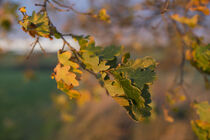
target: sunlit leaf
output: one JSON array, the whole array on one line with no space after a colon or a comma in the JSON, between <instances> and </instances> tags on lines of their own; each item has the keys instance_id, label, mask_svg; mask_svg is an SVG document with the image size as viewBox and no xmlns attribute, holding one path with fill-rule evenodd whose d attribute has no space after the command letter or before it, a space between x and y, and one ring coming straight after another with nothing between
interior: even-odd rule
<instances>
[{"instance_id":1,"label":"sunlit leaf","mask_svg":"<svg viewBox=\"0 0 210 140\"><path fill-rule=\"evenodd\" d=\"M80 92L76 90L69 90L67 93L67 94L70 98L70 99L74 98L79 99L81 96Z\"/></svg>"},{"instance_id":2,"label":"sunlit leaf","mask_svg":"<svg viewBox=\"0 0 210 140\"><path fill-rule=\"evenodd\" d=\"M110 23L111 22L110 17L107 13L106 9L102 8L97 15L93 15L93 17L97 18L103 21L107 21L105 22Z\"/></svg>"},{"instance_id":3,"label":"sunlit leaf","mask_svg":"<svg viewBox=\"0 0 210 140\"><path fill-rule=\"evenodd\" d=\"M58 64L54 70L56 74L55 77L56 81L58 81L63 80L66 84L70 86L70 85L77 86L79 85L78 81L76 79L76 75L74 73L70 72L69 73L70 67L71 66L61 66L61 64Z\"/></svg>"},{"instance_id":4,"label":"sunlit leaf","mask_svg":"<svg viewBox=\"0 0 210 140\"><path fill-rule=\"evenodd\" d=\"M30 32L28 33L34 37L37 35L43 37L49 38L50 37L50 33L49 20L47 16L47 13L45 12L41 13L37 13L34 11L33 10L32 16L24 15L23 19L20 22L19 20L19 24L23 27L25 31Z\"/></svg>"},{"instance_id":5,"label":"sunlit leaf","mask_svg":"<svg viewBox=\"0 0 210 140\"><path fill-rule=\"evenodd\" d=\"M195 108L197 113L199 116L200 120L194 120L194 121L192 120L191 122L192 128L196 135L198 136L199 140L209 140L210 138L210 114L209 116L210 112L210 104L209 106L208 102L200 102L202 103L198 103L194 104L194 108Z\"/></svg>"},{"instance_id":6,"label":"sunlit leaf","mask_svg":"<svg viewBox=\"0 0 210 140\"><path fill-rule=\"evenodd\" d=\"M110 66L108 66L106 65L106 61L103 61L99 62L99 57L97 56L92 56L92 54L88 52L84 52L82 55L83 59L83 63L85 64L87 69L91 69L92 70L96 73L100 72L101 71L107 70Z\"/></svg>"},{"instance_id":7,"label":"sunlit leaf","mask_svg":"<svg viewBox=\"0 0 210 140\"><path fill-rule=\"evenodd\" d=\"M26 13L26 7L23 7L19 8L19 11L23 13Z\"/></svg>"},{"instance_id":8,"label":"sunlit leaf","mask_svg":"<svg viewBox=\"0 0 210 140\"><path fill-rule=\"evenodd\" d=\"M72 67L74 72L79 73L81 74L83 72L77 68L79 68L79 64L76 63L70 60L70 59L72 55L73 54L69 51L65 51L65 52L58 51L58 58L59 62L65 66L69 66Z\"/></svg>"},{"instance_id":9,"label":"sunlit leaf","mask_svg":"<svg viewBox=\"0 0 210 140\"><path fill-rule=\"evenodd\" d=\"M192 62L192 66L193 64L196 68L205 73L210 74L210 44L206 46L202 46L196 45L195 48L193 48L192 54L193 58L191 62Z\"/></svg>"},{"instance_id":10,"label":"sunlit leaf","mask_svg":"<svg viewBox=\"0 0 210 140\"><path fill-rule=\"evenodd\" d=\"M171 18L176 21L187 25L190 27L195 27L197 25L198 21L198 15L194 15L192 18L182 17L181 16L177 14L173 14L172 16L171 14Z\"/></svg>"}]
</instances>

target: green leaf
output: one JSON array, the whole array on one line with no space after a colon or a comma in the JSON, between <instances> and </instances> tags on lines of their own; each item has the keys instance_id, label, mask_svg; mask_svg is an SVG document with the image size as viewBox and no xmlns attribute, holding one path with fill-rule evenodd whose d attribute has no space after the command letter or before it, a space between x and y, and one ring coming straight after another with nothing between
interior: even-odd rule
<instances>
[{"instance_id":1,"label":"green leaf","mask_svg":"<svg viewBox=\"0 0 210 140\"><path fill-rule=\"evenodd\" d=\"M128 53L125 53L122 57L121 62L125 64L126 62L127 64L129 57L130 59L130 53L126 52Z\"/></svg>"},{"instance_id":2,"label":"green leaf","mask_svg":"<svg viewBox=\"0 0 210 140\"><path fill-rule=\"evenodd\" d=\"M56 39L60 39L61 38L61 34L57 32L56 33L55 31L54 36Z\"/></svg>"},{"instance_id":3,"label":"green leaf","mask_svg":"<svg viewBox=\"0 0 210 140\"><path fill-rule=\"evenodd\" d=\"M103 60L105 60L109 61L114 59L116 57L114 56L119 56L120 55L122 51L122 47L117 47L113 45L111 46L105 47L104 50L101 51L99 55L101 57L102 57Z\"/></svg>"},{"instance_id":4,"label":"green leaf","mask_svg":"<svg viewBox=\"0 0 210 140\"><path fill-rule=\"evenodd\" d=\"M115 81L109 80L105 80L104 83L105 83L105 87L108 91L112 97L123 96L125 96L124 90L123 89L119 83L119 81L118 83L115 79Z\"/></svg>"},{"instance_id":5,"label":"green leaf","mask_svg":"<svg viewBox=\"0 0 210 140\"><path fill-rule=\"evenodd\" d=\"M194 108L195 108L197 113L199 116L200 120L192 120L191 122L192 128L196 135L198 136L199 140L209 140L210 138L210 114L209 116L210 112L210 104L209 106L208 102L202 102L200 103L194 104Z\"/></svg>"},{"instance_id":6,"label":"green leaf","mask_svg":"<svg viewBox=\"0 0 210 140\"><path fill-rule=\"evenodd\" d=\"M200 46L198 45L194 48L193 53L193 60L192 64L201 71L205 73L210 74L210 44L206 46Z\"/></svg>"},{"instance_id":7,"label":"green leaf","mask_svg":"<svg viewBox=\"0 0 210 140\"><path fill-rule=\"evenodd\" d=\"M125 107L128 111L130 115L134 120L138 121L150 116L151 107L147 104L148 103L148 97L146 102L144 98L142 95L142 91L133 85L132 85L131 81L123 76L123 75L116 72L112 72L116 80L117 81L118 81L124 92L126 100L127 98L129 103L130 103L129 106ZM147 90L146 88L145 90Z\"/></svg>"},{"instance_id":8,"label":"green leaf","mask_svg":"<svg viewBox=\"0 0 210 140\"><path fill-rule=\"evenodd\" d=\"M200 140L209 140L210 138L210 123L205 122L198 120L194 120L196 121L191 121L191 125L193 130L199 139Z\"/></svg>"},{"instance_id":9,"label":"green leaf","mask_svg":"<svg viewBox=\"0 0 210 140\"><path fill-rule=\"evenodd\" d=\"M134 68L142 68L140 69L151 68L149 69L154 70L156 68L157 64L157 62L151 57L147 56L141 59L136 59L136 60L132 66Z\"/></svg>"},{"instance_id":10,"label":"green leaf","mask_svg":"<svg viewBox=\"0 0 210 140\"><path fill-rule=\"evenodd\" d=\"M99 62L99 57L97 56L92 56L92 54L88 52L84 52L83 54L82 52L82 58L83 58L82 60L83 62L86 66L86 68L92 70L96 73L101 72L99 71L103 71L109 69L110 66L108 66L106 65L106 61L103 61Z\"/></svg>"},{"instance_id":11,"label":"green leaf","mask_svg":"<svg viewBox=\"0 0 210 140\"><path fill-rule=\"evenodd\" d=\"M198 104L195 104L194 107L195 108L197 113L202 121L205 121L210 123L210 106L207 101L206 102L202 102Z\"/></svg>"},{"instance_id":12,"label":"green leaf","mask_svg":"<svg viewBox=\"0 0 210 140\"><path fill-rule=\"evenodd\" d=\"M127 78L132 80L133 84L135 84L138 88L143 89L144 85L147 84L152 84L152 83L156 77L156 75L154 71L155 66L156 68L156 63L153 59L146 57L142 59L138 59L134 61L131 60L126 63L125 65L121 65L120 67L116 68L116 71L125 73L126 78Z\"/></svg>"},{"instance_id":13,"label":"green leaf","mask_svg":"<svg viewBox=\"0 0 210 140\"><path fill-rule=\"evenodd\" d=\"M127 110L129 114L134 120L139 121L144 119L150 116L151 106L150 108L149 103L151 103L151 99L149 91L149 87L148 84L151 84L155 78L155 74L154 70L157 64L153 58L149 57L145 57L141 59L129 60L130 54L128 53L123 56L121 60L122 64L118 61L118 56L122 55L122 47L111 46L103 48L95 46L95 41L90 37L86 38L81 38L77 39L80 45L80 58L82 62L85 66L85 68L98 74L98 79L100 79L101 84L105 87L113 99Z\"/></svg>"},{"instance_id":14,"label":"green leaf","mask_svg":"<svg viewBox=\"0 0 210 140\"><path fill-rule=\"evenodd\" d=\"M81 52L85 51L89 51L94 53L95 52L94 49L96 48L96 50L100 48L98 47L95 47L95 41L93 37L91 36L82 37L84 36L78 36L76 37L72 37L76 40L77 40L80 46L80 51L83 51Z\"/></svg>"}]
</instances>

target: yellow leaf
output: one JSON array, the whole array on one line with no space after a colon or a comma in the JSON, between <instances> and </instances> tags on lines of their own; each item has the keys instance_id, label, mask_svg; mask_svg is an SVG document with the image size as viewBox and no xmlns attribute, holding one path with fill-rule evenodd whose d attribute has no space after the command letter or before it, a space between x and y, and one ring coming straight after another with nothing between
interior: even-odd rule
<instances>
[{"instance_id":1,"label":"yellow leaf","mask_svg":"<svg viewBox=\"0 0 210 140\"><path fill-rule=\"evenodd\" d=\"M205 121L199 120L195 120L195 121L199 127L203 128L204 129L208 129L206 128L210 129L210 123Z\"/></svg>"},{"instance_id":2,"label":"yellow leaf","mask_svg":"<svg viewBox=\"0 0 210 140\"><path fill-rule=\"evenodd\" d=\"M200 11L206 15L209 15L210 13L210 9L209 11L208 7L204 6L196 6L198 7L190 8L190 10L195 11Z\"/></svg>"},{"instance_id":3,"label":"yellow leaf","mask_svg":"<svg viewBox=\"0 0 210 140\"><path fill-rule=\"evenodd\" d=\"M101 20L105 21L109 23L111 22L110 17L107 13L106 9L102 8L99 12L98 15L93 15L94 18L99 18Z\"/></svg>"},{"instance_id":4,"label":"yellow leaf","mask_svg":"<svg viewBox=\"0 0 210 140\"><path fill-rule=\"evenodd\" d=\"M79 99L81 96L80 92L79 92L76 90L69 90L67 93L67 94L71 100L73 98Z\"/></svg>"},{"instance_id":5,"label":"yellow leaf","mask_svg":"<svg viewBox=\"0 0 210 140\"><path fill-rule=\"evenodd\" d=\"M79 67L80 66L76 63L70 60L70 59L72 55L73 54L69 51L65 51L65 52L58 51L58 58L59 62L65 66L70 66L74 68L74 70L73 71L81 74L83 72L78 69Z\"/></svg>"},{"instance_id":6,"label":"yellow leaf","mask_svg":"<svg viewBox=\"0 0 210 140\"><path fill-rule=\"evenodd\" d=\"M57 81L57 88L60 89L60 90L65 92L65 93L72 89L74 86L72 85L68 85L61 80L59 81Z\"/></svg>"},{"instance_id":7,"label":"yellow leaf","mask_svg":"<svg viewBox=\"0 0 210 140\"><path fill-rule=\"evenodd\" d=\"M129 104L128 100L124 99L126 98L120 97L113 97L113 98L116 102L122 106L129 106Z\"/></svg>"},{"instance_id":8,"label":"yellow leaf","mask_svg":"<svg viewBox=\"0 0 210 140\"><path fill-rule=\"evenodd\" d=\"M187 4L187 8L188 8L192 11L198 11L202 12L206 15L209 15L210 13L210 9L209 11L208 6L209 0L192 0Z\"/></svg>"},{"instance_id":9,"label":"yellow leaf","mask_svg":"<svg viewBox=\"0 0 210 140\"><path fill-rule=\"evenodd\" d=\"M70 66L63 66L62 68L61 64L58 64L54 70L56 72L55 77L55 78L57 82L61 80L65 81L63 82L70 86L71 85L75 86L79 86L79 83L76 79L76 74L75 74L71 72L69 72Z\"/></svg>"},{"instance_id":10,"label":"yellow leaf","mask_svg":"<svg viewBox=\"0 0 210 140\"><path fill-rule=\"evenodd\" d=\"M25 6L20 8L19 7L19 11L23 13L26 13L26 7Z\"/></svg>"},{"instance_id":11,"label":"yellow leaf","mask_svg":"<svg viewBox=\"0 0 210 140\"><path fill-rule=\"evenodd\" d=\"M198 21L198 15L194 15L192 18L182 17L177 14L173 14L172 16L171 14L171 18L176 21L187 25L191 27L195 27L197 25Z\"/></svg>"},{"instance_id":12,"label":"yellow leaf","mask_svg":"<svg viewBox=\"0 0 210 140\"><path fill-rule=\"evenodd\" d=\"M64 52L58 51L58 55L57 53L58 57L58 59L60 63L64 65L68 65L68 61L69 62L68 60L71 58L72 54L70 51L66 51Z\"/></svg>"}]
</instances>

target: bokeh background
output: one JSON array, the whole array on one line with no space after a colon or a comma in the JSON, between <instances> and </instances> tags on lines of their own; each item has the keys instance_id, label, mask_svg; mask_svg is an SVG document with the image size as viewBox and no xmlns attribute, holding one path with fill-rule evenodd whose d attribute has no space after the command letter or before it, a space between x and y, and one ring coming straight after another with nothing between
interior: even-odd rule
<instances>
[{"instance_id":1,"label":"bokeh background","mask_svg":"<svg viewBox=\"0 0 210 140\"><path fill-rule=\"evenodd\" d=\"M170 21L166 22L168 16L164 18L160 11L166 1L144 0L61 0L59 1L72 6L77 10L81 12L91 11L96 12L102 8L106 8L112 22L108 23L86 16L77 14L71 11L67 12L58 12L49 7L49 16L59 30L65 33L84 34L89 34L94 36L98 45L104 46L112 44L125 46L125 50L131 52L133 58L147 56L151 56L155 58L159 64L157 71L157 79L151 87L152 101L153 110L151 118L146 121L138 123L131 120L124 109L117 104L111 97L107 96L105 91L94 78L86 73L84 74L81 86L86 96L79 101L70 100L67 95L57 90L55 81L51 79L51 74L57 62L56 52L62 47L62 40L57 40L41 39L41 43L46 52L45 55L37 45L34 52L29 59L25 59L31 48L30 44L35 40L22 31L18 21L21 17L18 7L26 6L27 12L30 16L33 10L40 10L34 3L42 3L42 0L0 0L0 110L0 139L5 140L108 140L196 140L197 138L191 129L190 120L197 117L190 105L192 101L210 101L209 90L205 88L205 84L202 74L192 67L189 62L185 62L184 73L184 89L176 84L177 79L179 79L179 70L181 59L181 54L180 41L176 31ZM201 15L202 19L198 28L193 29L193 33L198 36L203 37L204 43L210 43L209 16ZM182 9L187 1L176 0L173 9L168 12L169 15L176 12L183 13ZM66 38L76 47L78 47L71 38Z\"/></svg>"}]
</instances>

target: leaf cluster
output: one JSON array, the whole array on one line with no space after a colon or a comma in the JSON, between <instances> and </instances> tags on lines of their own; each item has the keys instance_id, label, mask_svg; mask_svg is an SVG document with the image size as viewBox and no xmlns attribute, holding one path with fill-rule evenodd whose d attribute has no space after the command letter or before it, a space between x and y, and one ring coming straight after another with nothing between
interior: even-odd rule
<instances>
[{"instance_id":1,"label":"leaf cluster","mask_svg":"<svg viewBox=\"0 0 210 140\"><path fill-rule=\"evenodd\" d=\"M153 58L149 57L140 58L136 59L130 59L130 53L124 53L122 46L115 46L113 45L105 47L96 46L94 38L91 36L79 36L71 35L79 43L80 47L79 51L74 50L62 36L64 47L66 43L71 50L69 51L59 50L57 55L58 57L58 63L54 69L52 76L57 82L57 88L66 93L70 98L74 98L79 100L82 97L80 92L74 89L79 86L79 81L82 73L81 69L83 69L94 75L100 82L101 86L105 87L110 96L118 103L126 109L129 114L134 120L139 121L145 119L151 115L151 108L149 104L151 103L151 96L149 90L149 85L151 85L156 77L155 70L157 64ZM38 13L34 11L32 15L28 16L24 7L19 9L24 16L22 20L18 23L23 26L22 27L24 31L29 32L30 35L34 37L48 37L52 34L57 38L61 38L61 33L56 37L55 33L57 32L55 27L51 27L49 19L46 11L42 11ZM109 21L109 17L106 13L106 9L102 9L99 13L99 18L103 20Z\"/></svg>"},{"instance_id":2,"label":"leaf cluster","mask_svg":"<svg viewBox=\"0 0 210 140\"><path fill-rule=\"evenodd\" d=\"M88 36L86 37L74 37L78 42L80 46L80 51L79 49L78 54L74 54L74 56L78 62L74 63L71 59L71 52L58 52L59 63L54 70L55 72L55 78L58 84L58 88L65 92L72 97L71 93L69 93L74 86L78 86L78 82L76 80L76 75L83 73L80 71L78 72L79 65L76 64L81 61L80 67L95 75L98 80L99 80L101 85L105 87L110 96L118 103L126 109L129 114L134 120L139 121L144 119L150 116L151 107L150 106L151 100L151 96L149 90L149 85L154 81L155 77L155 72L156 64L155 60L150 57L145 57L141 59L132 60L129 53L123 53L123 47L117 46L109 46L104 48L95 45L94 37ZM59 85L62 84L62 86Z\"/></svg>"},{"instance_id":3,"label":"leaf cluster","mask_svg":"<svg viewBox=\"0 0 210 140\"><path fill-rule=\"evenodd\" d=\"M36 13L34 10L31 16L29 16L26 14L26 10L24 8L20 8L20 10L23 14L24 15L22 20L19 21L19 23L22 27L22 29L26 32L27 32L33 37L39 36L49 38L50 36L50 31L49 20L47 16L47 13L46 12L42 12Z\"/></svg>"},{"instance_id":4,"label":"leaf cluster","mask_svg":"<svg viewBox=\"0 0 210 140\"><path fill-rule=\"evenodd\" d=\"M210 44L206 45L200 45L197 43L195 44L194 44L192 48L186 51L186 57L189 61L190 59L191 64L197 69L201 72L203 73L210 74Z\"/></svg>"}]
</instances>

